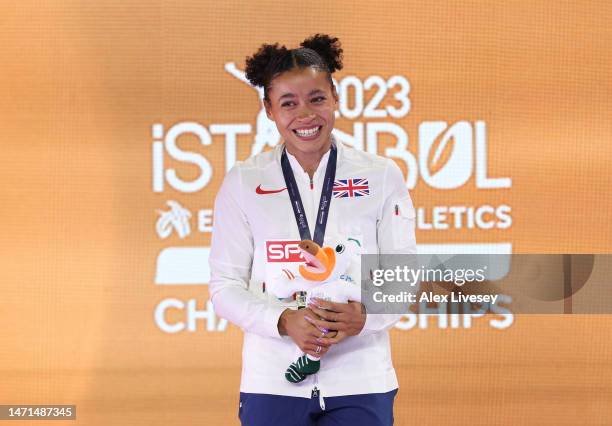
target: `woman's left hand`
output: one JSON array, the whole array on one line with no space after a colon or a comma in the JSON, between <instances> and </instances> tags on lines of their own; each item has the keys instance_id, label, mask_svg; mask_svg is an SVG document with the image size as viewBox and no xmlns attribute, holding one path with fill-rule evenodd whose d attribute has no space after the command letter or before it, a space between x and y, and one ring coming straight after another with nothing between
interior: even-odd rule
<instances>
[{"instance_id":1,"label":"woman's left hand","mask_svg":"<svg viewBox=\"0 0 612 426\"><path fill-rule=\"evenodd\" d=\"M322 319L308 318L310 322L322 330L335 330L339 333L334 337L322 337L318 339L320 342L333 344L337 343L347 337L359 334L364 326L366 318L365 310L362 304L358 302L350 301L347 303L338 303L321 300L313 297L314 305L312 301L308 307L317 315Z\"/></svg>"}]
</instances>

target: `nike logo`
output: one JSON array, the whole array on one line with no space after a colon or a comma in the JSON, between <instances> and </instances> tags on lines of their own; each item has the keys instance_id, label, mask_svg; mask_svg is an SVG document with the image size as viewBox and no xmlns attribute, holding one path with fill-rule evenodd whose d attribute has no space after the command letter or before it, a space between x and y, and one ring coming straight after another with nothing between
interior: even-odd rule
<instances>
[{"instance_id":1,"label":"nike logo","mask_svg":"<svg viewBox=\"0 0 612 426\"><path fill-rule=\"evenodd\" d=\"M255 191L256 193L261 195L278 193L283 191L287 189L286 187L281 189L275 190L265 190L261 188L261 185L259 185L256 189Z\"/></svg>"}]
</instances>

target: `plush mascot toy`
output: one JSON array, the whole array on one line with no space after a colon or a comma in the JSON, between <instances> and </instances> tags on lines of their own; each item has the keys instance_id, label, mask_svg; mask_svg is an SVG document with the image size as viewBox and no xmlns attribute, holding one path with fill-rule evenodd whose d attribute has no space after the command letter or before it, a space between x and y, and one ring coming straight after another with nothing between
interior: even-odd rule
<instances>
[{"instance_id":1,"label":"plush mascot toy","mask_svg":"<svg viewBox=\"0 0 612 426\"><path fill-rule=\"evenodd\" d=\"M302 240L298 246L305 263L299 265L298 273L285 268L279 275L266 281L266 290L279 298L287 298L299 291L306 292L306 300L307 304L314 297L333 302L345 303L349 301L361 301L360 282L360 266L361 242L355 238L348 238L329 246L322 247L310 240ZM294 384L302 381L309 375L318 372L320 365L320 359L309 354L300 353L300 357L287 368L285 375L286 379Z\"/></svg>"}]
</instances>

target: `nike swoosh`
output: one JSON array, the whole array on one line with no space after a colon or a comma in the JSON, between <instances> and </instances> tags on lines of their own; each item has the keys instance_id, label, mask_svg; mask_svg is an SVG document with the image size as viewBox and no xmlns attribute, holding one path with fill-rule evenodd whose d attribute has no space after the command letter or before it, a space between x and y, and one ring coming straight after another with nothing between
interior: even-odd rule
<instances>
[{"instance_id":1,"label":"nike swoosh","mask_svg":"<svg viewBox=\"0 0 612 426\"><path fill-rule=\"evenodd\" d=\"M256 193L261 195L277 193L281 192L287 189L288 188L284 188L276 190L265 190L261 188L261 185L260 185L255 189Z\"/></svg>"}]
</instances>

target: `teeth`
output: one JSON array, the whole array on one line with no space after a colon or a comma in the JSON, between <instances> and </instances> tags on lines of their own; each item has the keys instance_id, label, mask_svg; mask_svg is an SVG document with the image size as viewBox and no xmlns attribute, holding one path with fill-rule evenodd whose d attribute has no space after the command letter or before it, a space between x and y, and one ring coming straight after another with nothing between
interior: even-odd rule
<instances>
[{"instance_id":1,"label":"teeth","mask_svg":"<svg viewBox=\"0 0 612 426\"><path fill-rule=\"evenodd\" d=\"M319 131L320 127L320 126L312 129L304 130L301 129L297 130L298 129L295 130L298 135L300 136L307 137L311 136L315 134Z\"/></svg>"}]
</instances>

